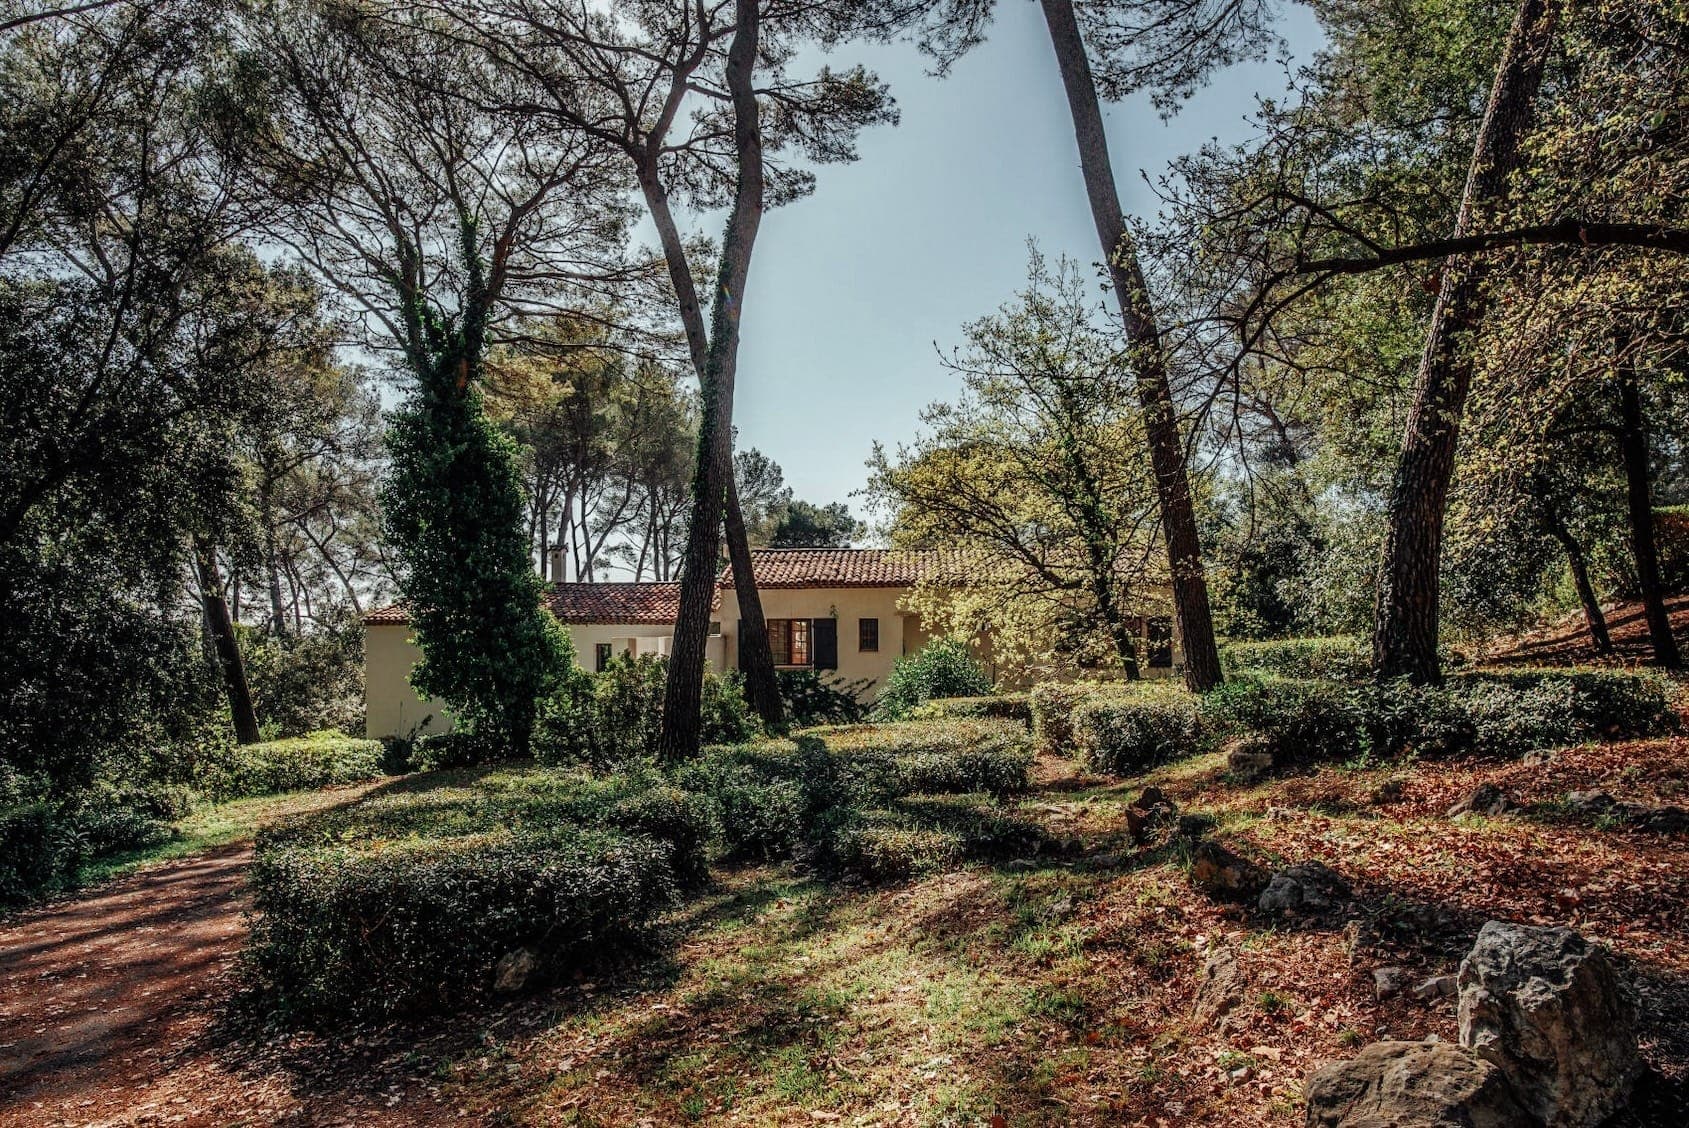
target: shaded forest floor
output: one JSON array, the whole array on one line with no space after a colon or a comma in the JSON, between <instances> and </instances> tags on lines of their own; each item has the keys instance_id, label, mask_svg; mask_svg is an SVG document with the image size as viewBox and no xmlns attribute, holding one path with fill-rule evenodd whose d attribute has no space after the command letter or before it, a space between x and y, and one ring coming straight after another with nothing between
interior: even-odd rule
<instances>
[{"instance_id":1,"label":"shaded forest floor","mask_svg":"<svg viewBox=\"0 0 1689 1128\"><path fill-rule=\"evenodd\" d=\"M1562 749L1545 762L1481 761L1333 767L1247 787L1226 781L1220 756L1199 757L1127 782L1087 776L1067 760L1045 759L1022 809L1069 845L1059 855L963 869L891 889L844 888L776 867L730 870L671 923L671 943L655 961L583 974L542 993L460 1015L325 1034L271 1029L249 1016L236 991L246 848L237 845L128 876L84 896L35 910L0 927L0 1122L9 1125L810 1124L1299 1124L1302 1083L1314 1068L1381 1037L1456 1036L1453 999L1376 998L1372 969L1403 966L1410 980L1453 971L1486 918L1569 925L1613 947L1641 995L1645 1055L1664 1076L1641 1123L1684 1124L1689 1066L1689 878L1684 839L1578 821L1560 801L1569 791L1600 787L1627 801L1689 804L1689 737ZM1133 846L1125 809L1149 782L1163 787L1183 812L1211 816L1220 839L1265 864L1322 859L1354 885L1356 921L1290 926L1208 898L1190 885L1177 845ZM1235 1007L1220 1021L1193 1015L1204 958L1219 944L1235 950L1240 974ZM1507 817L1450 819L1444 812L1481 782L1500 783L1527 809Z\"/></svg>"},{"instance_id":2,"label":"shaded forest floor","mask_svg":"<svg viewBox=\"0 0 1689 1128\"><path fill-rule=\"evenodd\" d=\"M1517 665L1559 665L1580 664L1638 666L1647 664L1652 656L1643 609L1639 602L1623 602L1603 608L1614 653L1604 656L1596 654L1582 613L1568 616L1551 625L1516 635L1496 638L1481 657L1485 663ZM1689 594L1667 598L1666 605L1680 648L1689 636Z\"/></svg>"}]
</instances>

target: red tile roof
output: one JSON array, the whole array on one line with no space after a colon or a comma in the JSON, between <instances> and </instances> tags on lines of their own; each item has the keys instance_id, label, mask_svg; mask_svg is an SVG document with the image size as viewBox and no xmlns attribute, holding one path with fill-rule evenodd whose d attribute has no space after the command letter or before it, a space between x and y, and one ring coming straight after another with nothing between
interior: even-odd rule
<instances>
[{"instance_id":1,"label":"red tile roof","mask_svg":"<svg viewBox=\"0 0 1689 1128\"><path fill-rule=\"evenodd\" d=\"M886 549L753 549L753 565L759 588L856 588L913 586L930 564L930 554ZM641 583L561 583L548 586L547 605L561 622L568 624L673 624L678 617L680 585L676 582ZM365 614L366 625L402 625L409 621L403 604L394 604ZM718 589L733 588L731 572L725 569Z\"/></svg>"},{"instance_id":2,"label":"red tile roof","mask_svg":"<svg viewBox=\"0 0 1689 1128\"><path fill-rule=\"evenodd\" d=\"M646 583L565 583L549 585L546 595L547 606L560 621L567 624L673 624L678 617L680 585L676 582L650 582ZM364 623L371 625L402 625L408 622L408 614L403 604L394 604L365 614Z\"/></svg>"},{"instance_id":3,"label":"red tile roof","mask_svg":"<svg viewBox=\"0 0 1689 1128\"><path fill-rule=\"evenodd\" d=\"M758 588L810 588L909 587L917 583L929 564L929 554L904 550L882 549L759 549L752 552L754 574ZM721 586L730 589L734 583L728 569L722 577Z\"/></svg>"}]
</instances>

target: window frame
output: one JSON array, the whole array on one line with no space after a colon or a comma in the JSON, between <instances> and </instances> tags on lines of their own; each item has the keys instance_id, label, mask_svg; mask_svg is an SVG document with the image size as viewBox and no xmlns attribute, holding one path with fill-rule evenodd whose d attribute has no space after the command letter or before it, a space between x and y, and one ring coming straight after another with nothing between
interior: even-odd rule
<instances>
[{"instance_id":1,"label":"window frame","mask_svg":"<svg viewBox=\"0 0 1689 1128\"><path fill-rule=\"evenodd\" d=\"M858 617L858 653L878 653L880 648L879 623L879 617Z\"/></svg>"},{"instance_id":2,"label":"window frame","mask_svg":"<svg viewBox=\"0 0 1689 1128\"><path fill-rule=\"evenodd\" d=\"M795 669L814 669L814 635L812 620L805 618L793 618L777 619L770 618L765 621L773 664L778 668ZM802 661L794 660L801 653Z\"/></svg>"},{"instance_id":3,"label":"window frame","mask_svg":"<svg viewBox=\"0 0 1689 1128\"><path fill-rule=\"evenodd\" d=\"M599 642L594 644L594 659L595 673L602 673L614 656L614 644L610 642Z\"/></svg>"}]
</instances>

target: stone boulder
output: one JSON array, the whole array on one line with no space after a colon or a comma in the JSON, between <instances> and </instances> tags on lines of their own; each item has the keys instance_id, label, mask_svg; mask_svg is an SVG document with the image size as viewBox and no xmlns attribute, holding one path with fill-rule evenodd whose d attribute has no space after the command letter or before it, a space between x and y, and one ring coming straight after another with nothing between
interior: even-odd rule
<instances>
[{"instance_id":1,"label":"stone boulder","mask_svg":"<svg viewBox=\"0 0 1689 1128\"><path fill-rule=\"evenodd\" d=\"M1319 917L1337 910L1351 897L1351 890L1343 877L1319 861L1309 861L1294 864L1274 872L1258 900L1258 908L1262 913L1300 917Z\"/></svg>"},{"instance_id":2,"label":"stone boulder","mask_svg":"<svg viewBox=\"0 0 1689 1128\"><path fill-rule=\"evenodd\" d=\"M1193 1017L1199 1026L1210 1027L1220 1021L1242 1001L1243 987L1236 951L1231 946L1219 945L1210 950L1205 960L1196 994Z\"/></svg>"},{"instance_id":3,"label":"stone boulder","mask_svg":"<svg viewBox=\"0 0 1689 1128\"><path fill-rule=\"evenodd\" d=\"M1247 901L1256 897L1267 882L1267 874L1258 865L1238 855L1211 839L1205 839L1195 845L1189 876L1193 885L1210 896L1222 900Z\"/></svg>"},{"instance_id":4,"label":"stone boulder","mask_svg":"<svg viewBox=\"0 0 1689 1128\"><path fill-rule=\"evenodd\" d=\"M1232 739L1225 747L1228 772L1239 781L1249 783L1259 782L1272 774L1276 767L1278 759L1272 742L1259 734L1249 734Z\"/></svg>"},{"instance_id":5,"label":"stone boulder","mask_svg":"<svg viewBox=\"0 0 1689 1128\"><path fill-rule=\"evenodd\" d=\"M1614 970L1604 951L1570 929L1531 927L1492 920L1483 927L1459 974L1459 1042L1505 1073L1530 1114L1550 1128L1596 1125L1623 1105L1644 1067L1638 1052L1634 1011L1621 990Z\"/></svg>"},{"instance_id":6,"label":"stone boulder","mask_svg":"<svg viewBox=\"0 0 1689 1128\"><path fill-rule=\"evenodd\" d=\"M515 994L525 990L539 968L539 961L535 952L524 946L507 953L496 962L494 969L494 991L503 994Z\"/></svg>"},{"instance_id":7,"label":"stone boulder","mask_svg":"<svg viewBox=\"0 0 1689 1128\"><path fill-rule=\"evenodd\" d=\"M1526 1128L1537 1123L1521 1104L1504 1072L1470 1051L1447 1043L1386 1041L1366 1046L1355 1059L1324 1066L1311 1077L1306 1090L1306 1124L1312 1128Z\"/></svg>"},{"instance_id":8,"label":"stone boulder","mask_svg":"<svg viewBox=\"0 0 1689 1128\"><path fill-rule=\"evenodd\" d=\"M1498 784L1486 783L1478 786L1473 792L1447 811L1447 817L1454 818L1464 814L1475 814L1483 816L1499 816L1518 809L1518 805Z\"/></svg>"}]
</instances>

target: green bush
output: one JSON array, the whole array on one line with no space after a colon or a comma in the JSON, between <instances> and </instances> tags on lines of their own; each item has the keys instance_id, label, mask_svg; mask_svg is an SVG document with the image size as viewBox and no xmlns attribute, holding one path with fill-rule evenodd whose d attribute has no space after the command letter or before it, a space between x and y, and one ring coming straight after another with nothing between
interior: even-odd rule
<instances>
[{"instance_id":1,"label":"green bush","mask_svg":"<svg viewBox=\"0 0 1689 1128\"><path fill-rule=\"evenodd\" d=\"M994 860L1038 854L1052 844L1037 823L994 809L984 809L957 796L897 800L885 807L851 812L847 818L841 819L818 849L818 860L827 870L875 883L901 881L946 869L966 860Z\"/></svg>"},{"instance_id":2,"label":"green bush","mask_svg":"<svg viewBox=\"0 0 1689 1128\"><path fill-rule=\"evenodd\" d=\"M958 639L940 638L930 642L916 654L900 657L895 662L884 691L871 712L877 720L902 720L916 707L935 698L983 696L992 692L991 681L966 644Z\"/></svg>"},{"instance_id":3,"label":"green bush","mask_svg":"<svg viewBox=\"0 0 1689 1128\"><path fill-rule=\"evenodd\" d=\"M1118 775L1136 774L1148 768L1206 750L1211 745L1210 732L1204 721L1200 699L1181 690L1172 688L1122 695L1093 697L1081 704L1074 714L1074 746L1088 767L1096 771Z\"/></svg>"},{"instance_id":4,"label":"green bush","mask_svg":"<svg viewBox=\"0 0 1689 1128\"><path fill-rule=\"evenodd\" d=\"M915 720L891 724L825 727L808 730L804 735L820 740L830 752L845 758L877 759L884 765L886 784L894 794L986 792L998 797L1024 791L1029 787L1028 773L1033 759L1030 739L1024 728L1012 722L989 719Z\"/></svg>"},{"instance_id":5,"label":"green bush","mask_svg":"<svg viewBox=\"0 0 1689 1128\"><path fill-rule=\"evenodd\" d=\"M363 627L357 615L343 614L318 621L310 632L278 635L237 623L237 637L261 728L267 735L288 736L330 729L349 731L361 725L364 713Z\"/></svg>"},{"instance_id":6,"label":"green bush","mask_svg":"<svg viewBox=\"0 0 1689 1128\"><path fill-rule=\"evenodd\" d=\"M325 731L302 736L241 746L228 745L199 766L194 784L208 797L220 801L240 797L307 789L374 778L383 774L384 749L380 741L351 737L336 731Z\"/></svg>"},{"instance_id":7,"label":"green bush","mask_svg":"<svg viewBox=\"0 0 1689 1128\"><path fill-rule=\"evenodd\" d=\"M252 973L280 1011L299 1017L380 1016L454 1006L489 990L496 961L519 948L531 948L551 975L566 960L639 944L657 916L676 899L671 847L653 839L573 826L558 826L545 831L499 831L443 838L414 837L368 844L290 844L261 841L251 877L255 915L247 956Z\"/></svg>"},{"instance_id":8,"label":"green bush","mask_svg":"<svg viewBox=\"0 0 1689 1128\"><path fill-rule=\"evenodd\" d=\"M1535 694L1545 710L1563 707L1570 715L1577 739L1642 737L1676 732L1680 725L1675 709L1677 694L1670 681L1653 672L1597 668L1520 668L1465 671L1449 678L1450 687L1470 695L1501 685L1521 694Z\"/></svg>"},{"instance_id":9,"label":"green bush","mask_svg":"<svg viewBox=\"0 0 1689 1128\"><path fill-rule=\"evenodd\" d=\"M1363 711L1352 687L1328 681L1286 678L1273 675L1237 676L1204 696L1203 710L1210 723L1219 731L1256 733L1264 737L1287 762L1317 760L1346 760L1363 751Z\"/></svg>"},{"instance_id":10,"label":"green bush","mask_svg":"<svg viewBox=\"0 0 1689 1128\"><path fill-rule=\"evenodd\" d=\"M615 767L656 756L668 667L666 658L651 655L623 656L615 657L600 674L574 670L541 705L534 738L535 757L545 764L583 763L599 767ZM720 676L706 670L701 691L701 732L704 744L742 742L760 734L760 725L745 699L738 673Z\"/></svg>"},{"instance_id":11,"label":"green bush","mask_svg":"<svg viewBox=\"0 0 1689 1128\"><path fill-rule=\"evenodd\" d=\"M17 905L71 884L82 858L49 803L39 801L0 808L0 907Z\"/></svg>"},{"instance_id":12,"label":"green bush","mask_svg":"<svg viewBox=\"0 0 1689 1128\"><path fill-rule=\"evenodd\" d=\"M834 868L873 883L897 882L948 868L965 858L965 844L959 836L941 829L892 825L874 820L863 820L840 830L832 839L830 855Z\"/></svg>"},{"instance_id":13,"label":"green bush","mask_svg":"<svg viewBox=\"0 0 1689 1128\"><path fill-rule=\"evenodd\" d=\"M846 681L830 677L811 669L777 671L787 724L794 729L826 724L855 724L865 719L869 710L860 697L871 684L869 680Z\"/></svg>"},{"instance_id":14,"label":"green bush","mask_svg":"<svg viewBox=\"0 0 1689 1128\"><path fill-rule=\"evenodd\" d=\"M717 833L717 806L705 796L667 784L654 786L617 801L608 813L606 821L615 827L667 843L673 850L671 863L676 880L683 888L695 888L708 882L708 846Z\"/></svg>"},{"instance_id":15,"label":"green bush","mask_svg":"<svg viewBox=\"0 0 1689 1128\"><path fill-rule=\"evenodd\" d=\"M1356 636L1335 636L1255 641L1232 641L1224 646L1222 656L1227 672L1246 672L1292 678L1317 678L1344 681L1359 680L1370 676L1372 657L1370 643Z\"/></svg>"},{"instance_id":16,"label":"green bush","mask_svg":"<svg viewBox=\"0 0 1689 1128\"><path fill-rule=\"evenodd\" d=\"M467 730L453 730L446 732L427 734L412 742L409 755L409 767L421 771L439 771L460 769L510 758L509 748L499 740L479 732Z\"/></svg>"},{"instance_id":17,"label":"green bush","mask_svg":"<svg viewBox=\"0 0 1689 1128\"><path fill-rule=\"evenodd\" d=\"M987 696L937 698L918 706L910 712L910 720L936 719L973 719L984 718L1014 720L1031 729L1034 724L1031 695L1022 693Z\"/></svg>"},{"instance_id":18,"label":"green bush","mask_svg":"<svg viewBox=\"0 0 1689 1128\"><path fill-rule=\"evenodd\" d=\"M1078 709L1092 700L1117 698L1155 687L1155 682L1103 682L1091 681L1069 682L1052 681L1038 684L1029 693L1033 732L1037 747L1048 753L1056 755L1075 755L1077 732L1075 726Z\"/></svg>"}]
</instances>

